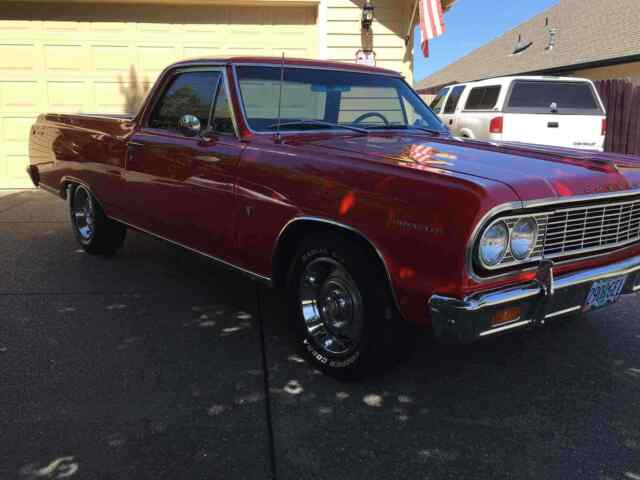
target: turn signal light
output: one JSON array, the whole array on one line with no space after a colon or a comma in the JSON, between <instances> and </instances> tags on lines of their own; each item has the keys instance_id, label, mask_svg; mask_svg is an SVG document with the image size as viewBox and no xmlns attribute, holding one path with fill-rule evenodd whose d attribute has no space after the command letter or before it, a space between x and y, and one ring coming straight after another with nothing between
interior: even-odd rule
<instances>
[{"instance_id":1,"label":"turn signal light","mask_svg":"<svg viewBox=\"0 0 640 480\"><path fill-rule=\"evenodd\" d=\"M495 117L491 119L489 129L490 133L494 133L499 134L503 133L503 117Z\"/></svg>"},{"instance_id":2,"label":"turn signal light","mask_svg":"<svg viewBox=\"0 0 640 480\"><path fill-rule=\"evenodd\" d=\"M607 120L608 119L604 118L602 120L601 134L602 136L606 136L608 128Z\"/></svg>"},{"instance_id":3,"label":"turn signal light","mask_svg":"<svg viewBox=\"0 0 640 480\"><path fill-rule=\"evenodd\" d=\"M514 321L518 320L521 316L521 309L518 307L512 307L498 311L492 315L490 319L491 327L495 327L504 324Z\"/></svg>"}]
</instances>

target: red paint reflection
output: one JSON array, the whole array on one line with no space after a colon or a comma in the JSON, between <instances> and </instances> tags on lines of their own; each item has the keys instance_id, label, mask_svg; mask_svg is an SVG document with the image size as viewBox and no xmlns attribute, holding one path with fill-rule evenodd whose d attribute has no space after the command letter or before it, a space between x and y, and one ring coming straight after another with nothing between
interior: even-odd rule
<instances>
[{"instance_id":1,"label":"red paint reflection","mask_svg":"<svg viewBox=\"0 0 640 480\"><path fill-rule=\"evenodd\" d=\"M339 212L341 216L346 215L352 208L356 203L356 195L351 191L342 198L340 205Z\"/></svg>"}]
</instances>

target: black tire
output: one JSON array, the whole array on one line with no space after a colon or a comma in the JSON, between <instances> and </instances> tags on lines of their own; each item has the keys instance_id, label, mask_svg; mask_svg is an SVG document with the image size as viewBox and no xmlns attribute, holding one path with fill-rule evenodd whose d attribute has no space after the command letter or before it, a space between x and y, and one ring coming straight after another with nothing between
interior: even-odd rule
<instances>
[{"instance_id":1,"label":"black tire","mask_svg":"<svg viewBox=\"0 0 640 480\"><path fill-rule=\"evenodd\" d=\"M369 375L380 373L397 364L400 350L406 352L408 334L412 329L399 316L390 296L386 278L375 258L359 243L335 234L320 234L303 240L289 270L287 281L287 293L290 315L294 322L297 340L303 351L312 364L329 376L342 380L357 380ZM303 313L302 304L307 306Z\"/></svg>"},{"instance_id":2,"label":"black tire","mask_svg":"<svg viewBox=\"0 0 640 480\"><path fill-rule=\"evenodd\" d=\"M78 242L86 252L93 254L112 255L123 246L127 230L125 225L108 218L95 198L88 189L82 185L74 185L69 190L69 198L70 214L73 232Z\"/></svg>"}]
</instances>

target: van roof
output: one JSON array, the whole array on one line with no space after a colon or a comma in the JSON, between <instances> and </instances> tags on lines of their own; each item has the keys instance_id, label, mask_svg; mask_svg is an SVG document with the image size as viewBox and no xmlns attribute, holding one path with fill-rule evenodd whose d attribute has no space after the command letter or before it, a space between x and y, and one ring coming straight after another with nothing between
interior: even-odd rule
<instances>
[{"instance_id":1,"label":"van roof","mask_svg":"<svg viewBox=\"0 0 640 480\"><path fill-rule=\"evenodd\" d=\"M515 80L535 80L554 81L591 82L591 80L585 78L575 77L542 76L505 76L503 77L499 77L469 82L448 85L445 87L453 87L461 85L469 85L480 86L501 84L505 84Z\"/></svg>"}]
</instances>

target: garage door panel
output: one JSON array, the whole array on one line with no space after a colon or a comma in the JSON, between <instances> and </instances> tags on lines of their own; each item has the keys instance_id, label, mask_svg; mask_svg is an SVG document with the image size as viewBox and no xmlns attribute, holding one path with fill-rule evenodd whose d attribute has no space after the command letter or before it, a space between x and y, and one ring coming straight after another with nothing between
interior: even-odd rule
<instances>
[{"instance_id":1,"label":"garage door panel","mask_svg":"<svg viewBox=\"0 0 640 480\"><path fill-rule=\"evenodd\" d=\"M119 5L77 4L71 10L52 3L25 4L21 2L0 12L0 188L26 186L31 185L24 172L27 165L29 127L39 113L48 111L66 113L92 112L119 113L136 111L159 74L169 64L179 59L209 56L250 55L269 55L280 56L283 51L290 57L315 56L317 52L316 8L291 6L260 8L245 6L201 6Z\"/></svg>"},{"instance_id":2,"label":"garage door panel","mask_svg":"<svg viewBox=\"0 0 640 480\"><path fill-rule=\"evenodd\" d=\"M125 22L90 22L89 27L89 31L98 34L121 34L129 32L133 30L136 26Z\"/></svg>"},{"instance_id":3,"label":"garage door panel","mask_svg":"<svg viewBox=\"0 0 640 480\"><path fill-rule=\"evenodd\" d=\"M91 53L93 68L96 72L127 72L130 66L135 64L135 58L129 46L127 45L92 45L91 49Z\"/></svg>"},{"instance_id":4,"label":"garage door panel","mask_svg":"<svg viewBox=\"0 0 640 480\"><path fill-rule=\"evenodd\" d=\"M0 74L7 72L33 72L36 68L38 61L38 54L34 43L6 43L2 42L0 45Z\"/></svg>"},{"instance_id":5,"label":"garage door panel","mask_svg":"<svg viewBox=\"0 0 640 480\"><path fill-rule=\"evenodd\" d=\"M87 50L82 44L46 44L43 46L44 52L45 64L45 68L52 72L72 72L81 73L86 71L87 58Z\"/></svg>"},{"instance_id":6,"label":"garage door panel","mask_svg":"<svg viewBox=\"0 0 640 480\"><path fill-rule=\"evenodd\" d=\"M75 32L86 31L88 27L87 23L83 22L69 21L44 21L42 27L45 32L53 32L57 33L64 32Z\"/></svg>"},{"instance_id":7,"label":"garage door panel","mask_svg":"<svg viewBox=\"0 0 640 480\"><path fill-rule=\"evenodd\" d=\"M47 90L47 96L48 110L63 113L78 113L84 111L90 111L92 102L90 98L86 82L82 81L49 81L46 86Z\"/></svg>"},{"instance_id":8,"label":"garage door panel","mask_svg":"<svg viewBox=\"0 0 640 480\"><path fill-rule=\"evenodd\" d=\"M22 155L26 154L25 148L28 147L28 139L31 125L35 122L35 117L31 116L26 116L24 117L7 117L3 118L2 127L3 132L2 139L3 153L10 155Z\"/></svg>"},{"instance_id":9,"label":"garage door panel","mask_svg":"<svg viewBox=\"0 0 640 480\"><path fill-rule=\"evenodd\" d=\"M28 113L35 112L44 106L42 100L42 93L41 86L38 82L32 81L0 81L0 111L7 113Z\"/></svg>"},{"instance_id":10,"label":"garage door panel","mask_svg":"<svg viewBox=\"0 0 640 480\"><path fill-rule=\"evenodd\" d=\"M144 97L151 87L151 84L136 81L132 82L128 81L96 82L93 83L93 96L96 100L92 110L102 113L112 113L117 114L135 111L140 105Z\"/></svg>"},{"instance_id":11,"label":"garage door panel","mask_svg":"<svg viewBox=\"0 0 640 480\"><path fill-rule=\"evenodd\" d=\"M210 56L220 56L224 54L224 51L221 47L212 45L208 46L203 45L201 46L185 46L183 49L183 58L192 58Z\"/></svg>"},{"instance_id":12,"label":"garage door panel","mask_svg":"<svg viewBox=\"0 0 640 480\"><path fill-rule=\"evenodd\" d=\"M150 45L152 46L138 46L137 49L139 70L143 73L156 75L164 69L169 64L173 62L177 59L176 49L172 46Z\"/></svg>"}]
</instances>

